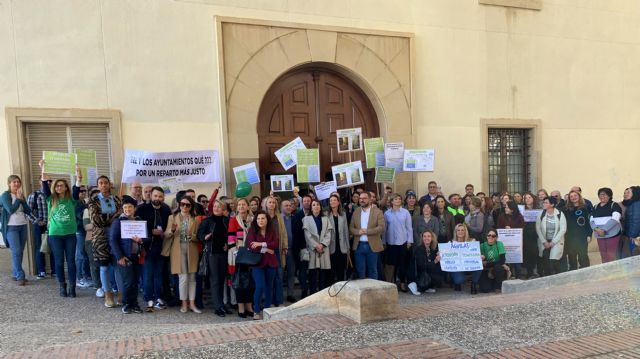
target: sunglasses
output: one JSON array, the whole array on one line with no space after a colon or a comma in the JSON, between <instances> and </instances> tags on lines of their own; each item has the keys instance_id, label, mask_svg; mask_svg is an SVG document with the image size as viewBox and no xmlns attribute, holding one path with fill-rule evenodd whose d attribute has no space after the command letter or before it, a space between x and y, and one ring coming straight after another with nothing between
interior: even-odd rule
<instances>
[{"instance_id":1,"label":"sunglasses","mask_svg":"<svg viewBox=\"0 0 640 359\"><path fill-rule=\"evenodd\" d=\"M84 190L81 190L78 192L82 193L86 193L88 191Z\"/></svg>"},{"instance_id":2,"label":"sunglasses","mask_svg":"<svg viewBox=\"0 0 640 359\"><path fill-rule=\"evenodd\" d=\"M180 207L184 207L189 208L192 206L190 205L192 204L188 203L181 202L180 205Z\"/></svg>"},{"instance_id":3,"label":"sunglasses","mask_svg":"<svg viewBox=\"0 0 640 359\"><path fill-rule=\"evenodd\" d=\"M487 237L497 237L497 235L493 234L487 234Z\"/></svg>"}]
</instances>

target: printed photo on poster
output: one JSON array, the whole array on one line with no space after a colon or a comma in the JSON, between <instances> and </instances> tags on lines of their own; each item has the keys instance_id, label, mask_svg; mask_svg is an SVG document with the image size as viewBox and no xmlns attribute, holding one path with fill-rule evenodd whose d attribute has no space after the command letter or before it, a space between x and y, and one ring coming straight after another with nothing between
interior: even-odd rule
<instances>
[{"instance_id":1,"label":"printed photo on poster","mask_svg":"<svg viewBox=\"0 0 640 359\"><path fill-rule=\"evenodd\" d=\"M346 187L353 186L364 183L364 178L362 169L362 165L361 161L356 161L336 166L332 166L332 174L337 188L342 188Z\"/></svg>"},{"instance_id":2,"label":"printed photo on poster","mask_svg":"<svg viewBox=\"0 0 640 359\"><path fill-rule=\"evenodd\" d=\"M362 128L353 128L351 129L341 129L336 131L338 150L339 153L347 152L356 151L362 150Z\"/></svg>"},{"instance_id":3,"label":"printed photo on poster","mask_svg":"<svg viewBox=\"0 0 640 359\"><path fill-rule=\"evenodd\" d=\"M274 192L288 192L293 190L294 184L294 175L270 175L271 189Z\"/></svg>"}]
</instances>

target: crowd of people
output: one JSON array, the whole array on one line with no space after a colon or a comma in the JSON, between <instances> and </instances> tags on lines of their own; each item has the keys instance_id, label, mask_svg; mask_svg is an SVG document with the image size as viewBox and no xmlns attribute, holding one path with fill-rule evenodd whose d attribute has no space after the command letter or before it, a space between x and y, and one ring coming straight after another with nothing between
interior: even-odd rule
<instances>
[{"instance_id":1,"label":"crowd of people","mask_svg":"<svg viewBox=\"0 0 640 359\"><path fill-rule=\"evenodd\" d=\"M597 191L598 202L593 203L583 197L580 187L573 187L564 198L559 191L540 190L536 193L475 193L473 185L466 185L464 193L444 196L435 181L428 182L428 193L420 197L410 189L403 196L386 187L382 196L358 186L319 201L311 190L302 196L296 191L291 198L284 199L273 193L266 197L238 198L218 196L219 188L209 197L191 190L179 191L172 206L166 203L163 187L130 184L129 194L115 193L109 177L99 176L95 187L82 186L81 170L76 172L76 183L72 186L64 179L50 180L41 161L41 188L25 198L20 177L12 174L8 179L8 189L0 198L3 237L12 253L12 278L21 286L27 284L22 259L31 223L37 279L47 278L45 255L50 251L51 275L57 277L60 297L77 297L76 287L94 288L106 307L120 307L124 314L163 310L170 306L179 306L181 312L201 313L204 308L203 293L208 289L215 314L222 317L236 312L242 318L261 319L263 309L298 300L342 281L359 278L379 279L397 284L398 290L420 295L449 285L459 292L468 281L470 293L500 291L503 280L511 278L529 279L590 266L587 245L595 236L603 263L640 253L640 186L626 189L621 203L614 202L612 189L602 188ZM483 270L469 272L442 272L440 264L439 243L480 241ZM506 263L505 247L498 236L499 228L523 228L522 263ZM122 235L125 221L146 221L146 235ZM535 219L523 217L524 211L535 211ZM143 309L139 303L139 291L143 297ZM294 291L297 280L301 291Z\"/></svg>"}]
</instances>

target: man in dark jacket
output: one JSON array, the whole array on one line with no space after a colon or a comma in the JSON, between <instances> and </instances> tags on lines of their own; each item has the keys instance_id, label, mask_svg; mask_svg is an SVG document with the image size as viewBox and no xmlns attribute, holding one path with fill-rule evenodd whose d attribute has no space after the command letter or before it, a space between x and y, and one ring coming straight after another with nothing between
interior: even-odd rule
<instances>
[{"instance_id":1,"label":"man in dark jacket","mask_svg":"<svg viewBox=\"0 0 640 359\"><path fill-rule=\"evenodd\" d=\"M292 230L294 238L293 244L294 244L293 252L297 259L298 277L302 292L301 297L302 298L306 297L308 293L308 289L307 274L309 262L309 258L299 258L300 252L303 248L306 248L306 240L304 234L302 223L303 218L310 213L312 200L309 195L305 195L302 199L302 209L295 213L292 220Z\"/></svg>"},{"instance_id":2,"label":"man in dark jacket","mask_svg":"<svg viewBox=\"0 0 640 359\"><path fill-rule=\"evenodd\" d=\"M143 246L145 250L144 273L144 300L147 304L146 311L150 313L154 309L162 309L166 308L166 304L161 298L163 286L163 272L165 260L161 255L163 240L163 234L166 229L168 219L171 213L170 207L164 203L164 190L160 187L153 187L151 197L151 202L140 205L136 211L136 216L147 222L147 228L148 238L144 239Z\"/></svg>"}]
</instances>

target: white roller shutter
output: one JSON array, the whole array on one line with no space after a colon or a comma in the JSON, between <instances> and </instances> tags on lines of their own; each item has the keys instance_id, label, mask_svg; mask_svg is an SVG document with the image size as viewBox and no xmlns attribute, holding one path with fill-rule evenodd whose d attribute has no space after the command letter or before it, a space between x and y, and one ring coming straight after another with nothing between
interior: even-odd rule
<instances>
[{"instance_id":1,"label":"white roller shutter","mask_svg":"<svg viewBox=\"0 0 640 359\"><path fill-rule=\"evenodd\" d=\"M112 178L112 165L111 154L110 133L108 125L104 124L60 124L38 123L26 123L26 133L27 149L30 162L31 177L32 189L40 188L40 181L39 183L40 171L38 162L42 157L42 151L56 151L68 153L76 149L90 149L96 151L98 170L98 175L106 175Z\"/></svg>"}]
</instances>

